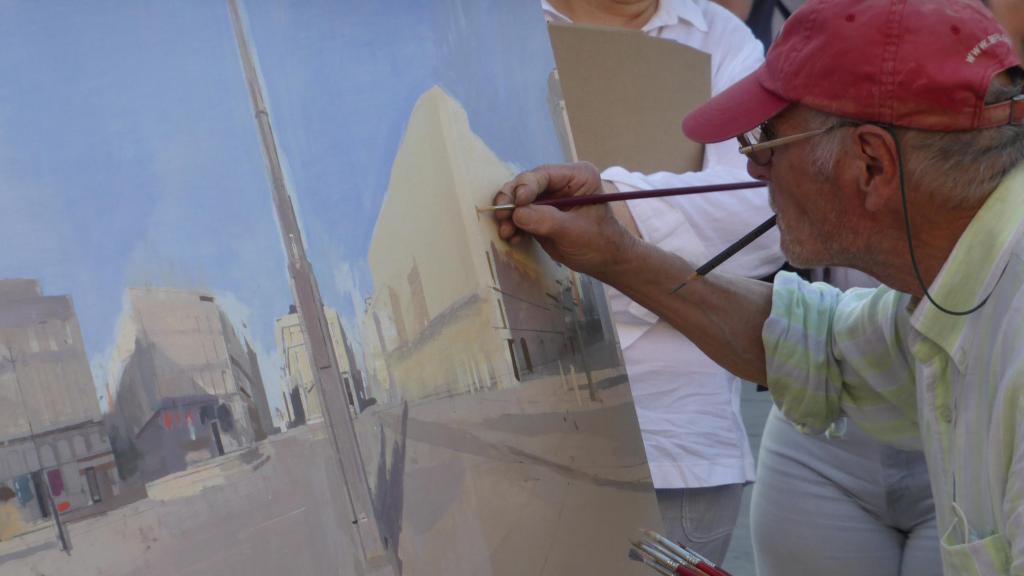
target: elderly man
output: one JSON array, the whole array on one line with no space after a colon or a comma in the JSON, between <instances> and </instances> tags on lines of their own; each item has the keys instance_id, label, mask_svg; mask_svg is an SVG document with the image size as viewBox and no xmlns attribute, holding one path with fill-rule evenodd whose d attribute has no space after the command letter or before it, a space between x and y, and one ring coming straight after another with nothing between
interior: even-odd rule
<instances>
[{"instance_id":1,"label":"elderly man","mask_svg":"<svg viewBox=\"0 0 1024 576\"><path fill-rule=\"evenodd\" d=\"M564 211L530 204L539 194L568 195L600 193L600 176L587 164L544 168L522 174L502 188L495 200L520 205L512 214L498 214L500 235L514 242L529 232L556 259L613 285L690 337L710 356L742 378L767 384L783 413L806 430L820 431L844 413L874 435L896 445L924 446L940 528L944 572L951 574L1024 574L1024 165L1024 104L1021 69L1009 37L980 2L970 0L812 0L792 16L760 69L688 117L684 127L690 137L707 143L737 136L756 145L745 147L752 175L769 182L785 252L798 266L845 265L870 273L889 287L843 292L783 274L773 285L716 273L671 292L695 267L628 234L602 206Z\"/></svg>"}]
</instances>

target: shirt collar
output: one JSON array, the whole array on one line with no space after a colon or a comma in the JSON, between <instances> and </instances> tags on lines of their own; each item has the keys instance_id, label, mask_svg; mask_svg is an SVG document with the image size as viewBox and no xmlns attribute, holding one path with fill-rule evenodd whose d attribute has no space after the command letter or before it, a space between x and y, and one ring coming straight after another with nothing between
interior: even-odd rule
<instances>
[{"instance_id":1,"label":"shirt collar","mask_svg":"<svg viewBox=\"0 0 1024 576\"><path fill-rule=\"evenodd\" d=\"M1011 251L1024 232L1024 164L1013 170L999 185L972 220L954 248L929 290L933 298L944 307L954 310L965 310L975 306L991 293L1006 267ZM961 371L965 368L970 332L966 328L974 315L955 316L944 313L926 300L922 300L911 316L911 323L917 331L940 346L953 360Z\"/></svg>"},{"instance_id":2,"label":"shirt collar","mask_svg":"<svg viewBox=\"0 0 1024 576\"><path fill-rule=\"evenodd\" d=\"M683 21L690 23L699 30L705 33L708 29L708 25L700 8L694 0L660 0L658 8L655 13L642 29L643 33L650 33L660 28L677 24L678 22ZM572 23L570 19L553 8L547 0L541 0L541 6L548 20L563 23Z\"/></svg>"},{"instance_id":3,"label":"shirt collar","mask_svg":"<svg viewBox=\"0 0 1024 576\"><path fill-rule=\"evenodd\" d=\"M702 32L708 32L708 25L700 8L694 0L660 0L658 9L649 22L641 29L648 33L662 27L674 25L682 21L688 22Z\"/></svg>"}]
</instances>

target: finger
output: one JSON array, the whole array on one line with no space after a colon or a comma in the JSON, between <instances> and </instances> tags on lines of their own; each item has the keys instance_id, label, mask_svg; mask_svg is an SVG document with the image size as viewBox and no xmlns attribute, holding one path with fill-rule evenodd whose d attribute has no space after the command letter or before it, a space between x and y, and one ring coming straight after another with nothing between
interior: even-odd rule
<instances>
[{"instance_id":1,"label":"finger","mask_svg":"<svg viewBox=\"0 0 1024 576\"><path fill-rule=\"evenodd\" d=\"M494 197L493 202L494 205L509 204L513 203L513 189L515 185L515 181L513 180L505 183ZM499 210L494 212L495 219L499 221L505 221L511 218L511 210Z\"/></svg>"},{"instance_id":2,"label":"finger","mask_svg":"<svg viewBox=\"0 0 1024 576\"><path fill-rule=\"evenodd\" d=\"M512 193L512 202L518 206L524 206L535 201L538 196L546 191L548 184L548 179L547 175L536 171L528 171L518 175L513 182Z\"/></svg>"},{"instance_id":3,"label":"finger","mask_svg":"<svg viewBox=\"0 0 1024 576\"><path fill-rule=\"evenodd\" d=\"M553 207L532 205L516 209L513 214L513 221L518 228L524 232L541 237L549 237L561 230L562 226L568 214Z\"/></svg>"},{"instance_id":4,"label":"finger","mask_svg":"<svg viewBox=\"0 0 1024 576\"><path fill-rule=\"evenodd\" d=\"M504 220L498 223L498 233L500 238L507 241L516 235L518 231L518 229L511 220Z\"/></svg>"},{"instance_id":5,"label":"finger","mask_svg":"<svg viewBox=\"0 0 1024 576\"><path fill-rule=\"evenodd\" d=\"M558 197L600 193L601 187L600 173L594 165L588 162L579 162L572 164L546 165L536 168L534 172L546 178L546 187L551 196Z\"/></svg>"}]
</instances>

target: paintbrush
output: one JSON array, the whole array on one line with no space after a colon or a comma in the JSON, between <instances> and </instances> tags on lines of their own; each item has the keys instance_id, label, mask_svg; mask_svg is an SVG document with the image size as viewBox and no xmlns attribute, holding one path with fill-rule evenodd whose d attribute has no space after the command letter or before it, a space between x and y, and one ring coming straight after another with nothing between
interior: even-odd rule
<instances>
[{"instance_id":1,"label":"paintbrush","mask_svg":"<svg viewBox=\"0 0 1024 576\"><path fill-rule=\"evenodd\" d=\"M630 549L629 553L629 557L631 560L639 562L647 566L662 576L674 576L674 572L662 566L655 561L644 556L636 549Z\"/></svg>"},{"instance_id":2,"label":"paintbrush","mask_svg":"<svg viewBox=\"0 0 1024 576\"><path fill-rule=\"evenodd\" d=\"M642 530L643 534L653 541L660 550L682 562L687 563L707 574L714 576L731 576L731 575L700 554L677 543L652 530Z\"/></svg>"},{"instance_id":3,"label":"paintbrush","mask_svg":"<svg viewBox=\"0 0 1024 576\"><path fill-rule=\"evenodd\" d=\"M765 187L766 183L755 181L743 182L696 186L663 189L563 197L535 200L532 205L557 207L564 210L573 207L606 203L610 202L705 193ZM520 206L513 204L502 204L476 208L478 212L486 212L502 210L512 210Z\"/></svg>"},{"instance_id":4,"label":"paintbrush","mask_svg":"<svg viewBox=\"0 0 1024 576\"><path fill-rule=\"evenodd\" d=\"M689 283L706 275L744 248L771 229L776 226L776 215L773 215L767 220L699 267L681 283L670 292L675 293Z\"/></svg>"},{"instance_id":5,"label":"paintbrush","mask_svg":"<svg viewBox=\"0 0 1024 576\"><path fill-rule=\"evenodd\" d=\"M644 563L648 565L655 565L674 575L683 576L707 576L706 574L684 563L677 560L653 543L646 541L631 541L634 550L638 552L641 557L649 561Z\"/></svg>"},{"instance_id":6,"label":"paintbrush","mask_svg":"<svg viewBox=\"0 0 1024 576\"><path fill-rule=\"evenodd\" d=\"M762 181L732 183L640 191L565 197L535 201L532 205L552 206L564 210L572 207L606 203L616 201L695 194L753 188L766 186ZM675 293L689 283L706 275L771 229L776 225L776 216L774 215L699 267L681 283L670 292ZM477 212L484 212L502 210L510 210L520 207L514 204L502 204L477 208Z\"/></svg>"}]
</instances>

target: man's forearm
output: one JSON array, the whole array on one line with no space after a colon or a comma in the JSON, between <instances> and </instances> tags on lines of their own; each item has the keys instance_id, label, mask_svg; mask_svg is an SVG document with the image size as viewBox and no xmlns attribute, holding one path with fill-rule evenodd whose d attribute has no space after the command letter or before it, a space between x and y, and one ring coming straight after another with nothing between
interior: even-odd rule
<instances>
[{"instance_id":1,"label":"man's forearm","mask_svg":"<svg viewBox=\"0 0 1024 576\"><path fill-rule=\"evenodd\" d=\"M722 366L739 377L760 384L765 384L765 357L761 335L762 327L771 310L772 287L769 283L726 275L712 274L705 278L693 281L674 294L670 291L692 273L694 269L685 260L647 243L637 240L630 251L630 257L617 266L609 268L601 279L660 317L696 343L702 351Z\"/></svg>"}]
</instances>

